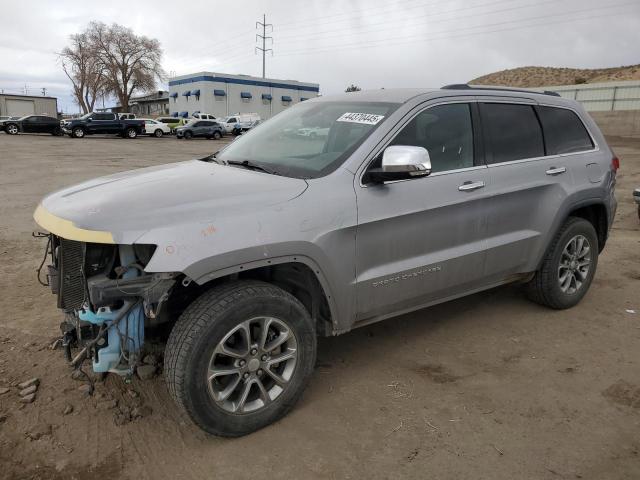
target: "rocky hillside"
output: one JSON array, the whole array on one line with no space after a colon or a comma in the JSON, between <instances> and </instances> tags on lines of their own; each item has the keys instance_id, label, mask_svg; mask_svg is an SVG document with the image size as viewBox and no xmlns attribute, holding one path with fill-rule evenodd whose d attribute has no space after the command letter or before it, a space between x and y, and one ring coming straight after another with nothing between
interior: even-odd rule
<instances>
[{"instance_id":1,"label":"rocky hillside","mask_svg":"<svg viewBox=\"0 0 640 480\"><path fill-rule=\"evenodd\" d=\"M496 85L516 87L531 87L567 85L613 81L634 80L640 80L640 64L634 65L600 69L582 69L528 66L505 70L485 75L469 81L468 84L487 85Z\"/></svg>"}]
</instances>

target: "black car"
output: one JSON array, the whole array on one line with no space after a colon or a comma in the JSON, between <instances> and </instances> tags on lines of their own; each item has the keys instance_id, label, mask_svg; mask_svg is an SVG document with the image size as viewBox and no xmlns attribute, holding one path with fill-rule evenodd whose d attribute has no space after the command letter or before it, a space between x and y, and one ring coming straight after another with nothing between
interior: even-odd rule
<instances>
[{"instance_id":1,"label":"black car","mask_svg":"<svg viewBox=\"0 0 640 480\"><path fill-rule=\"evenodd\" d=\"M14 135L21 133L48 133L54 135L61 135L62 131L59 120L57 118L40 115L30 115L14 120L8 120L4 122L4 130L7 134Z\"/></svg>"},{"instance_id":2,"label":"black car","mask_svg":"<svg viewBox=\"0 0 640 480\"><path fill-rule=\"evenodd\" d=\"M63 132L74 138L82 138L87 135L96 134L115 134L123 137L132 139L143 133L145 125L143 120L119 119L115 113L99 112L92 112L81 117L63 122L62 126Z\"/></svg>"},{"instance_id":3,"label":"black car","mask_svg":"<svg viewBox=\"0 0 640 480\"><path fill-rule=\"evenodd\" d=\"M182 138L189 139L193 137L204 137L208 139L220 139L224 134L224 128L217 122L209 120L197 120L195 119L181 127L175 128L177 138Z\"/></svg>"}]
</instances>

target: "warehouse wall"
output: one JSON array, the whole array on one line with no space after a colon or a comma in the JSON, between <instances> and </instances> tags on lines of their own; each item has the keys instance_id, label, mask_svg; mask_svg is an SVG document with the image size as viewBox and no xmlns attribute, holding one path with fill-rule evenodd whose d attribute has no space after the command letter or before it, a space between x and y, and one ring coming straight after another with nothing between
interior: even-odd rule
<instances>
[{"instance_id":1,"label":"warehouse wall","mask_svg":"<svg viewBox=\"0 0 640 480\"><path fill-rule=\"evenodd\" d=\"M640 138L640 110L628 110L626 111L599 111L591 112L591 115L598 125L603 134L609 136L615 136L636 137Z\"/></svg>"},{"instance_id":2,"label":"warehouse wall","mask_svg":"<svg viewBox=\"0 0 640 480\"><path fill-rule=\"evenodd\" d=\"M46 114L49 116L57 117L57 98L51 97L20 95L0 94L0 115L17 116L21 116L35 114Z\"/></svg>"},{"instance_id":3,"label":"warehouse wall","mask_svg":"<svg viewBox=\"0 0 640 480\"><path fill-rule=\"evenodd\" d=\"M196 111L213 114L217 117L222 117L236 113L258 113L264 120L307 98L312 98L318 95L319 85L288 80L264 79L256 77L238 76L206 72L202 72L191 75L176 77L170 80L169 85L170 94L169 109L171 114L185 112L190 116ZM225 91L225 96L214 95L214 90ZM200 90L199 99L189 93L196 90ZM292 98L290 102L281 100L284 95ZM268 100L262 98L263 94L271 95L272 99ZM242 98L242 93L250 94L252 98Z\"/></svg>"}]
</instances>

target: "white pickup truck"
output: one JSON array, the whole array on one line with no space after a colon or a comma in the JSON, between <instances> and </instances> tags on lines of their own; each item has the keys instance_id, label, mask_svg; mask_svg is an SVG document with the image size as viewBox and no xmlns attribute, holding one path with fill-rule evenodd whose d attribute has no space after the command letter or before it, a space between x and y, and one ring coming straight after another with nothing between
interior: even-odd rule
<instances>
[{"instance_id":1,"label":"white pickup truck","mask_svg":"<svg viewBox=\"0 0 640 480\"><path fill-rule=\"evenodd\" d=\"M218 124L219 122L223 127L227 133L231 133L236 125L238 124L242 127L247 127L253 122L261 120L260 114L254 113L250 113L242 114L238 113L218 120Z\"/></svg>"}]
</instances>

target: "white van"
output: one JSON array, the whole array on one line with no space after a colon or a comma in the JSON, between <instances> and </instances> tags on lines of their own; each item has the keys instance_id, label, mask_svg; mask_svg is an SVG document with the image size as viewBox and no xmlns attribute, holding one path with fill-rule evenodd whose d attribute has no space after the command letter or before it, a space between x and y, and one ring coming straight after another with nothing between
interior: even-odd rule
<instances>
[{"instance_id":1,"label":"white van","mask_svg":"<svg viewBox=\"0 0 640 480\"><path fill-rule=\"evenodd\" d=\"M233 129L238 123L242 128L247 127L251 124L256 121L260 121L261 119L260 115L256 113L237 113L224 118L217 121L223 126L223 127L227 133L231 133Z\"/></svg>"}]
</instances>

